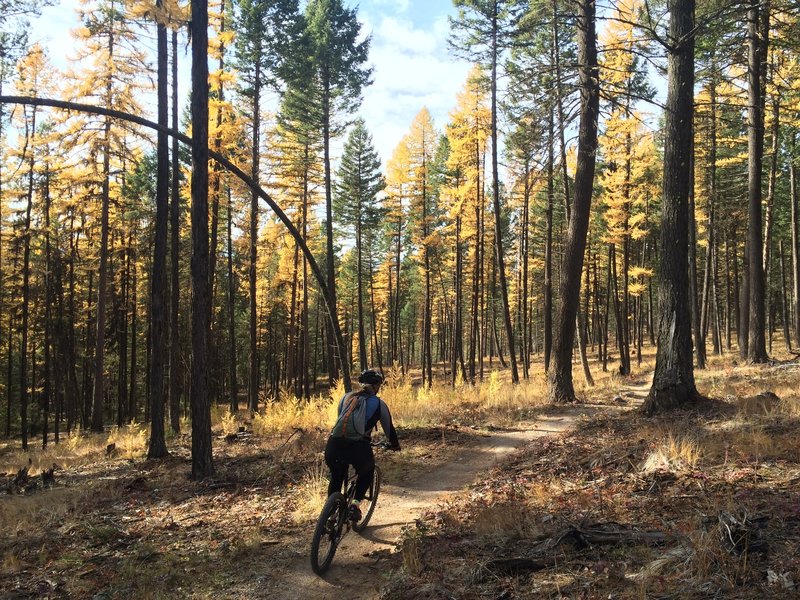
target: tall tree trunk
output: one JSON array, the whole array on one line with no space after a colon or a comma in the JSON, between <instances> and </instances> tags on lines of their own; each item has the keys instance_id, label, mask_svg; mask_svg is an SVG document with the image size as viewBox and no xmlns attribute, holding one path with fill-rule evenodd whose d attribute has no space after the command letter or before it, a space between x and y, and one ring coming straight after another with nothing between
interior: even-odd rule
<instances>
[{"instance_id":1,"label":"tall tree trunk","mask_svg":"<svg viewBox=\"0 0 800 600\"><path fill-rule=\"evenodd\" d=\"M800 346L800 200L798 192L797 177L797 170L794 157L790 161L790 192L791 214L792 257L793 279L793 291L794 311L795 321L794 326L795 336L798 346ZM795 139L793 139L792 146L795 147Z\"/></svg>"},{"instance_id":2,"label":"tall tree trunk","mask_svg":"<svg viewBox=\"0 0 800 600\"><path fill-rule=\"evenodd\" d=\"M51 376L51 348L52 326L52 308L55 301L52 277L53 269L51 254L50 229L50 175L49 164L45 164L44 215L45 243L45 263L44 286L45 290L43 368L43 412L42 435L42 448L46 449L48 441L52 391ZM54 419L58 419L57 411Z\"/></svg>"},{"instance_id":3,"label":"tall tree trunk","mask_svg":"<svg viewBox=\"0 0 800 600\"><path fill-rule=\"evenodd\" d=\"M111 120L107 116L104 126L102 191L100 261L98 276L96 311L96 324L94 370L94 387L92 409L92 431L99 432L103 430L103 411L105 382L104 367L106 295L108 272L110 181L110 136Z\"/></svg>"},{"instance_id":4,"label":"tall tree trunk","mask_svg":"<svg viewBox=\"0 0 800 600\"><path fill-rule=\"evenodd\" d=\"M167 357L167 324L166 303L167 266L166 262L169 209L169 141L165 130L159 130L157 138L156 216L155 221L155 235L151 287L151 339L152 347L150 368L151 428L148 452L148 458L161 458L167 455L164 425L165 402L164 393L164 367ZM157 57L158 61L157 90L158 123L166 128L168 124L168 56L166 27L159 23L157 27ZM161 6L162 0L157 0L157 6Z\"/></svg>"},{"instance_id":5,"label":"tall tree trunk","mask_svg":"<svg viewBox=\"0 0 800 600\"><path fill-rule=\"evenodd\" d=\"M707 236L706 260L702 296L700 339L698 346L704 350L708 328L708 324L711 314L709 306L711 289L716 283L712 278L713 262L716 258L716 228L715 217L717 193L717 106L716 79L712 78L709 88L710 118L709 155L708 231ZM718 336L714 342L714 353L719 354ZM717 62L712 57L712 71Z\"/></svg>"},{"instance_id":6,"label":"tall tree trunk","mask_svg":"<svg viewBox=\"0 0 800 600\"><path fill-rule=\"evenodd\" d=\"M169 382L170 426L174 433L180 433L180 401L182 390L183 369L180 363L179 315L180 287L179 279L180 225L179 205L180 199L180 168L179 141L173 136L171 149L172 157L170 219L171 253L170 340L170 378ZM172 49L172 129L178 131L178 84L177 31L173 31L171 43Z\"/></svg>"},{"instance_id":7,"label":"tall tree trunk","mask_svg":"<svg viewBox=\"0 0 800 600\"><path fill-rule=\"evenodd\" d=\"M748 128L748 234L747 242L749 291L749 333L747 357L749 362L758 363L766 362L768 358L766 347L765 296L765 281L762 257L762 189L763 140L764 134L762 61L766 55L767 43L761 32L761 10L769 11L769 6L761 7L761 0L750 0L750 8L748 12L748 30L749 44L748 73L749 77L748 94L749 111Z\"/></svg>"},{"instance_id":8,"label":"tall tree trunk","mask_svg":"<svg viewBox=\"0 0 800 600\"><path fill-rule=\"evenodd\" d=\"M230 409L233 414L238 413L238 388L237 365L237 342L235 332L235 287L233 266L232 247L232 197L230 187L228 188L227 209L227 250L228 288L228 334L230 347L229 350L229 376L230 384L229 388L230 396Z\"/></svg>"},{"instance_id":9,"label":"tall tree trunk","mask_svg":"<svg viewBox=\"0 0 800 600\"><path fill-rule=\"evenodd\" d=\"M772 111L770 165L767 195L762 254L763 262L763 269L765 273L769 273L770 263L772 233L774 222L774 208L777 174L779 148L780 138L780 103L779 98L775 96L772 103L773 113Z\"/></svg>"},{"instance_id":10,"label":"tall tree trunk","mask_svg":"<svg viewBox=\"0 0 800 600\"><path fill-rule=\"evenodd\" d=\"M209 261L209 278L210 308L212 312L210 324L214 321L213 317L216 277L216 269L218 249L219 229L219 219L220 201L222 193L222 169L214 162L211 168L210 177L211 189L213 189L213 196L211 208L211 219ZM222 77L225 67L225 42L219 41L219 49L218 70L220 74L219 81L218 99L219 103L216 112L214 144L214 150L220 153L222 145L223 110L225 99L224 77ZM220 28L220 36L224 38L226 15L225 17L226 0L220 0L219 10ZM210 358L215 363L214 356L216 352L215 335L210 337ZM216 370L218 365L213 363L214 378L216 378Z\"/></svg>"},{"instance_id":11,"label":"tall tree trunk","mask_svg":"<svg viewBox=\"0 0 800 600\"><path fill-rule=\"evenodd\" d=\"M741 274L741 279L737 278L736 282L737 284L735 294L735 311L737 326L737 333L739 348L740 359L747 360L749 341L749 328L750 324L749 315L749 288L750 284L749 271L749 254L747 241L745 238L740 272ZM736 235L738 227L734 222L733 231L733 246L737 263L734 267L736 271L738 268L738 243Z\"/></svg>"},{"instance_id":12,"label":"tall tree trunk","mask_svg":"<svg viewBox=\"0 0 800 600\"><path fill-rule=\"evenodd\" d=\"M121 274L120 291L121 298L116 300L118 361L117 402L118 409L117 424L121 428L125 421L131 419L132 415L127 409L127 371L128 367L127 360L128 336L128 300L130 292L131 248L133 241L133 228L130 230L127 245L123 251L125 258L125 267Z\"/></svg>"},{"instance_id":13,"label":"tall tree trunk","mask_svg":"<svg viewBox=\"0 0 800 600\"><path fill-rule=\"evenodd\" d=\"M497 91L498 31L498 8L499 2L494 2L493 7L492 26L491 109L493 192L494 220L495 230L495 256L500 286L501 297L503 305L503 316L509 352L512 382L515 384L519 383L519 377L516 358L514 332L511 317L511 313L502 236L502 221L498 159Z\"/></svg>"},{"instance_id":14,"label":"tall tree trunk","mask_svg":"<svg viewBox=\"0 0 800 600\"><path fill-rule=\"evenodd\" d=\"M529 225L530 221L531 171L530 163L526 160L523 207L523 233L521 243L521 292L519 298L520 332L521 347L520 352L520 357L523 369L523 377L529 380L530 352L527 333L528 325L529 281L529 254L530 238Z\"/></svg>"},{"instance_id":15,"label":"tall tree trunk","mask_svg":"<svg viewBox=\"0 0 800 600\"><path fill-rule=\"evenodd\" d=\"M781 283L781 301L782 319L784 339L787 351L791 353L792 351L790 328L790 320L787 300L786 287L786 274L783 242L782 238L779 242L779 252Z\"/></svg>"},{"instance_id":16,"label":"tall tree trunk","mask_svg":"<svg viewBox=\"0 0 800 600\"><path fill-rule=\"evenodd\" d=\"M571 197L569 189L569 180L567 166L567 157L565 136L566 120L561 89L562 77L560 59L560 49L558 7L557 0L552 0L553 16L552 22L553 30L553 35L551 49L551 57L555 67L556 75L556 103L559 121L559 137L560 159L562 174L562 184L564 188L564 204L566 219L568 223L571 218Z\"/></svg>"},{"instance_id":17,"label":"tall tree trunk","mask_svg":"<svg viewBox=\"0 0 800 600\"><path fill-rule=\"evenodd\" d=\"M210 394L217 399L221 397L222 371L220 349L216 331L217 325L215 315L215 300L217 288L217 267L219 243L220 204L223 193L223 170L219 164L215 162L210 165L211 216L209 255L209 294L210 298L209 307L210 314L209 321L210 332L209 339L209 374ZM226 47L224 41L226 18L226 0L220 0L218 17L220 21L220 28L218 68L219 73L217 98L218 104L216 109L215 132L213 146L216 152L221 152L222 142L223 115L225 108L225 80L224 76Z\"/></svg>"},{"instance_id":18,"label":"tall tree trunk","mask_svg":"<svg viewBox=\"0 0 800 600\"><path fill-rule=\"evenodd\" d=\"M588 230L595 165L599 100L599 88L595 20L595 0L579 0L578 33L579 74L581 93L580 120L578 138L578 151L575 184L574 200L569 221L560 281L560 302L556 322L557 334L554 341L553 366L548 375L550 400L557 402L575 401L572 373L572 357L577 315L579 307L582 270Z\"/></svg>"},{"instance_id":19,"label":"tall tree trunk","mask_svg":"<svg viewBox=\"0 0 800 600\"><path fill-rule=\"evenodd\" d=\"M302 385L303 395L308 399L311 394L309 376L310 346L309 325L308 261L304 255L303 262L303 286L302 291L303 295L302 308L302 324L301 331L302 341L301 345L302 351L301 369L302 377ZM301 234L304 241L307 240L309 191L308 187L309 179L308 168L304 174L303 185L302 225ZM306 160L304 164L308 165L309 145L307 141L304 148Z\"/></svg>"},{"instance_id":20,"label":"tall tree trunk","mask_svg":"<svg viewBox=\"0 0 800 600\"><path fill-rule=\"evenodd\" d=\"M462 329L462 304L461 291L463 278L461 272L463 263L461 247L461 228L462 216L460 208L456 217L455 228L455 270L453 275L454 279L453 335L451 363L451 385L455 386L457 378L458 357L462 343L463 336ZM462 378L467 377L462 367ZM461 353L462 357L462 364L463 366L463 353Z\"/></svg>"},{"instance_id":21,"label":"tall tree trunk","mask_svg":"<svg viewBox=\"0 0 800 600\"><path fill-rule=\"evenodd\" d=\"M191 394L192 432L192 479L201 479L214 474L211 439L210 401L207 378L209 321L208 256L209 233L208 224L208 31L208 18L207 3L200 0L191 0L192 78L191 106L192 122L192 174L191 187L192 255L191 260L192 282L192 377Z\"/></svg>"},{"instance_id":22,"label":"tall tree trunk","mask_svg":"<svg viewBox=\"0 0 800 600\"><path fill-rule=\"evenodd\" d=\"M328 348L329 358L328 362L329 380L331 386L338 376L338 367L340 363L345 371L350 368L346 364L344 348L337 349L333 333L334 328L333 321L338 320L337 309L337 299L335 276L335 257L333 243L332 189L331 160L330 156L331 96L331 86L327 69L323 69L321 85L323 89L322 100L323 148L326 231L326 252L327 284L332 303L328 308L330 320L328 327Z\"/></svg>"},{"instance_id":23,"label":"tall tree trunk","mask_svg":"<svg viewBox=\"0 0 800 600\"><path fill-rule=\"evenodd\" d=\"M29 150L27 182L26 204L23 234L23 265L21 338L20 357L20 411L22 451L27 451L28 445L28 418L29 386L27 369L28 365L28 347L30 300L30 257L31 235L31 217L34 188L34 169L35 165L34 146L34 139L36 132L36 109L33 108L29 131L27 117L25 121L25 139Z\"/></svg>"},{"instance_id":24,"label":"tall tree trunk","mask_svg":"<svg viewBox=\"0 0 800 600\"><path fill-rule=\"evenodd\" d=\"M363 279L363 263L362 256L363 252L362 243L362 234L361 219L359 218L356 223L356 241L357 263L356 267L357 273L357 306L358 316L359 356L360 368L362 371L368 369L367 348L367 341L364 324Z\"/></svg>"},{"instance_id":25,"label":"tall tree trunk","mask_svg":"<svg viewBox=\"0 0 800 600\"><path fill-rule=\"evenodd\" d=\"M383 373L383 354L378 332L379 324L377 319L375 302L374 285L374 281L372 275L370 275L369 285L370 303L372 323L373 345L377 359L378 370ZM370 264L373 264L373 262L370 254Z\"/></svg>"},{"instance_id":26,"label":"tall tree trunk","mask_svg":"<svg viewBox=\"0 0 800 600\"><path fill-rule=\"evenodd\" d=\"M130 309L131 315L131 345L130 368L130 381L128 405L128 412L132 419L138 417L137 394L138 359L137 352L138 345L137 324L138 294L138 274L136 262L136 255L134 250L132 264L132 284L131 305Z\"/></svg>"},{"instance_id":27,"label":"tall tree trunk","mask_svg":"<svg viewBox=\"0 0 800 600\"><path fill-rule=\"evenodd\" d=\"M643 412L650 415L690 403L697 399L693 370L688 263L689 201L691 181L691 156L693 135L694 25L695 0L669 0L668 7L670 14L668 59L668 88L666 106L663 194L660 246L660 264L658 286L658 340L655 371L650 391L642 407Z\"/></svg>"},{"instance_id":28,"label":"tall tree trunk","mask_svg":"<svg viewBox=\"0 0 800 600\"><path fill-rule=\"evenodd\" d=\"M689 206L688 224L689 230L688 250L689 254L689 289L691 308L692 327L694 334L696 361L698 369L705 369L706 359L705 339L702 332L700 308L698 296L697 275L697 259L696 250L697 246L696 231L695 197L694 188L694 160L692 155L690 163ZM695 147L692 143L692 153Z\"/></svg>"},{"instance_id":29,"label":"tall tree trunk","mask_svg":"<svg viewBox=\"0 0 800 600\"><path fill-rule=\"evenodd\" d=\"M551 359L553 327L552 322L552 241L554 192L554 138L553 117L551 109L548 123L549 127L547 173L547 201L545 219L544 278L543 303L543 316L544 338L543 343L545 372L549 372Z\"/></svg>"},{"instance_id":30,"label":"tall tree trunk","mask_svg":"<svg viewBox=\"0 0 800 600\"><path fill-rule=\"evenodd\" d=\"M479 309L480 283L481 273L480 266L482 260L480 238L481 208L480 210L481 200L480 188L481 184L480 169L480 152L479 141L475 142L476 176L476 196L474 205L476 229L474 240L474 254L471 316L469 358L469 373L470 383L474 384L476 379L476 357L480 352Z\"/></svg>"},{"instance_id":31,"label":"tall tree trunk","mask_svg":"<svg viewBox=\"0 0 800 600\"><path fill-rule=\"evenodd\" d=\"M249 292L249 374L248 397L248 409L252 414L258 410L258 394L259 372L257 330L256 265L257 259L258 211L258 193L252 189L250 210L249 245L249 268L248 272ZM251 157L252 169L252 177L257 185L259 181L260 161L260 64L256 61L255 68L253 107L252 153Z\"/></svg>"}]
</instances>

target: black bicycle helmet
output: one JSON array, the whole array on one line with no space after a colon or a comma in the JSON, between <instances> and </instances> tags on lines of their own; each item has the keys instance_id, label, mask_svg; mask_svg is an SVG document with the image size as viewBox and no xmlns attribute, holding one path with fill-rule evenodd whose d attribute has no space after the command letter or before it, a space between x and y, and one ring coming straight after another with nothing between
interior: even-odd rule
<instances>
[{"instance_id":1,"label":"black bicycle helmet","mask_svg":"<svg viewBox=\"0 0 800 600\"><path fill-rule=\"evenodd\" d=\"M375 370L371 369L367 369L359 375L358 381L363 384L379 385L383 383L384 379L383 375L379 372Z\"/></svg>"}]
</instances>

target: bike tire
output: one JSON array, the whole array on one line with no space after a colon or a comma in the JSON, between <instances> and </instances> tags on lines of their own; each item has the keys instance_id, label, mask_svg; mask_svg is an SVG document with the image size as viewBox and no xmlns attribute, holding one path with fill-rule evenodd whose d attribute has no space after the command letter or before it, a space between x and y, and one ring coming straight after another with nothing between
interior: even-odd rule
<instances>
[{"instance_id":1,"label":"bike tire","mask_svg":"<svg viewBox=\"0 0 800 600\"><path fill-rule=\"evenodd\" d=\"M343 526L347 516L347 500L341 493L334 493L329 496L319 516L313 536L311 546L311 567L315 574L322 575L330 567L340 540Z\"/></svg>"},{"instance_id":2,"label":"bike tire","mask_svg":"<svg viewBox=\"0 0 800 600\"><path fill-rule=\"evenodd\" d=\"M359 504L362 511L362 519L353 525L353 529L357 532L362 532L366 527L374 512L380 490L381 480L381 474L380 470L376 465L373 478L364 500Z\"/></svg>"}]
</instances>

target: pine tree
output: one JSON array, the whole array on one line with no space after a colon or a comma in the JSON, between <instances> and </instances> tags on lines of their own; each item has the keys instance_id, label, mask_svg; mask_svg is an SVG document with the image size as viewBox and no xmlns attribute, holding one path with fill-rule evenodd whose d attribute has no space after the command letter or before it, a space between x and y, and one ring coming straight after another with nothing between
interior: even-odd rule
<instances>
[{"instance_id":1,"label":"pine tree","mask_svg":"<svg viewBox=\"0 0 800 600\"><path fill-rule=\"evenodd\" d=\"M306 19L311 46L314 75L319 83L322 131L325 192L327 284L332 295L334 314L330 315L332 320L338 320L336 313L335 261L333 245L332 187L330 141L340 132L335 123L336 116L346 110L355 111L360 103L362 89L370 83L371 69L365 65L369 51L370 37L359 41L361 26L357 19L355 10L345 8L341 0L311 0L306 8ZM328 365L331 382L337 377L337 364L334 355L335 346L331 343ZM348 372L349 365L344 364L340 355L341 368ZM333 340L332 325L328 335L329 340Z\"/></svg>"},{"instance_id":2,"label":"pine tree","mask_svg":"<svg viewBox=\"0 0 800 600\"><path fill-rule=\"evenodd\" d=\"M357 119L345 144L339 168L333 204L334 213L341 224L343 230L354 236L356 255L357 309L360 370L366 370L370 364L367 355L367 341L364 310L364 279L365 275L364 252L364 238L380 226L383 212L379 206L377 197L386 185L380 170L380 161L364 122L362 119ZM366 277L372 282L371 264Z\"/></svg>"}]
</instances>

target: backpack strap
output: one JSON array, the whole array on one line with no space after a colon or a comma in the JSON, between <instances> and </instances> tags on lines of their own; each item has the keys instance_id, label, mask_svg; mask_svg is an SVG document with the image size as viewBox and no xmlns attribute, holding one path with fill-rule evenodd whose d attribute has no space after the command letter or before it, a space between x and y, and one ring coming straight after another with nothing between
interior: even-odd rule
<instances>
[{"instance_id":1,"label":"backpack strap","mask_svg":"<svg viewBox=\"0 0 800 600\"><path fill-rule=\"evenodd\" d=\"M347 424L349 419L353 412L358 406L358 397L360 393L356 392L351 394L347 400L347 404L344 408L343 415L339 418L342 419L343 427L342 436L347 438Z\"/></svg>"}]
</instances>

